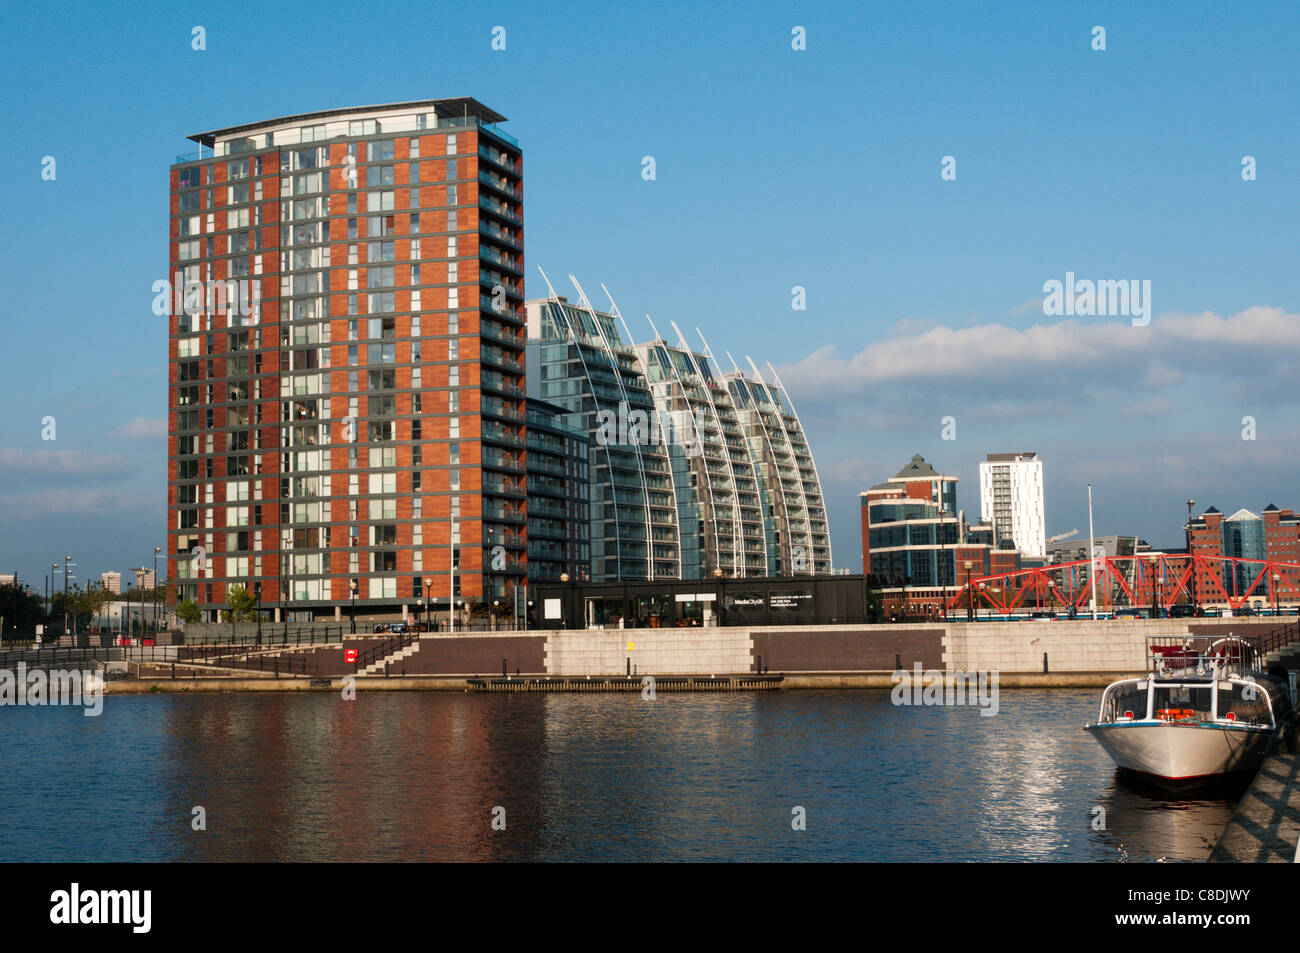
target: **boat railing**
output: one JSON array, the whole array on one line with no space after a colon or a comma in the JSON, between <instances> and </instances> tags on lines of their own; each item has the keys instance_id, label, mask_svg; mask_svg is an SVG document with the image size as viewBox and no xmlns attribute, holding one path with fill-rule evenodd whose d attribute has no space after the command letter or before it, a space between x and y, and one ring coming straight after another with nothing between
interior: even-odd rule
<instances>
[{"instance_id":1,"label":"boat railing","mask_svg":"<svg viewBox=\"0 0 1300 953\"><path fill-rule=\"evenodd\" d=\"M1230 635L1226 636L1147 637L1147 673L1159 678L1212 678L1261 671L1260 656L1257 646L1249 640Z\"/></svg>"}]
</instances>

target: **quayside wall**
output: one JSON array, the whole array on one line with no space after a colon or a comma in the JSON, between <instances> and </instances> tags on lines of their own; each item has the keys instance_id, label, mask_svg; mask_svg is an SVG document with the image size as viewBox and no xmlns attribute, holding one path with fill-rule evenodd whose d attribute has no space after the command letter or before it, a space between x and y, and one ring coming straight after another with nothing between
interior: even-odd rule
<instances>
[{"instance_id":1,"label":"quayside wall","mask_svg":"<svg viewBox=\"0 0 1300 953\"><path fill-rule=\"evenodd\" d=\"M993 671L1008 675L1044 673L1044 654L1049 674L1137 674L1145 668L1145 638L1152 636L1180 638L1190 635L1258 635L1278 627L1277 620L1189 619L1185 620L1104 620L909 624L512 631L422 635L412 649L392 655L389 667L391 676L545 675L557 676L660 675L731 675L761 671L791 675L879 673L914 667L945 671ZM321 676L350 673L341 646L283 651L283 655L305 655ZM344 636L340 646L350 645L353 639Z\"/></svg>"}]
</instances>

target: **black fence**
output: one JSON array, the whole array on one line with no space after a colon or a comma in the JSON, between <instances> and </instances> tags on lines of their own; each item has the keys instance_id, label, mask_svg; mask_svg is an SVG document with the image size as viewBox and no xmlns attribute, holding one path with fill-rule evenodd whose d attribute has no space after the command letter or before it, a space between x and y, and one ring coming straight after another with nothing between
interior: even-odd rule
<instances>
[{"instance_id":1,"label":"black fence","mask_svg":"<svg viewBox=\"0 0 1300 953\"><path fill-rule=\"evenodd\" d=\"M216 624L189 627L185 631L174 634L174 645L230 645L245 646L306 645L336 643L352 633L348 622L343 623L296 625L283 623L263 626L260 631L239 631L235 627ZM368 630L358 625L358 634L366 634ZM239 628L247 630L249 623L242 623Z\"/></svg>"}]
</instances>

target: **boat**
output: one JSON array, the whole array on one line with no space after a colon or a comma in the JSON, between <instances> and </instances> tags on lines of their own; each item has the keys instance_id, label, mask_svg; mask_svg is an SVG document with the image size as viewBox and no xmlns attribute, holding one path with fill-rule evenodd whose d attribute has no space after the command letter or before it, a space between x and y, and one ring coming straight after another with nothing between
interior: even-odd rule
<instances>
[{"instance_id":1,"label":"boat","mask_svg":"<svg viewBox=\"0 0 1300 953\"><path fill-rule=\"evenodd\" d=\"M1097 722L1084 727L1122 770L1161 787L1183 788L1205 785L1257 770L1295 720L1295 712L1286 682L1263 671L1260 656L1252 642L1236 637L1191 636L1186 638L1155 637L1147 639L1147 675L1114 682L1104 690Z\"/></svg>"}]
</instances>

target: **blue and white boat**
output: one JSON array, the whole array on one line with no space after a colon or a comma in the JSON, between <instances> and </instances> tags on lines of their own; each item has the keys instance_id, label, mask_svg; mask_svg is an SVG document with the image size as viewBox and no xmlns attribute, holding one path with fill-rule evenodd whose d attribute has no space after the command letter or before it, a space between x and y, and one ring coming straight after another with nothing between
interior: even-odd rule
<instances>
[{"instance_id":1,"label":"blue and white boat","mask_svg":"<svg viewBox=\"0 0 1300 953\"><path fill-rule=\"evenodd\" d=\"M1148 639L1148 675L1119 681L1108 686L1103 695L1097 722L1084 726L1121 769L1163 786L1183 787L1203 784L1257 769L1295 717L1287 685L1262 671L1256 648L1244 639L1229 636L1225 638Z\"/></svg>"}]
</instances>

